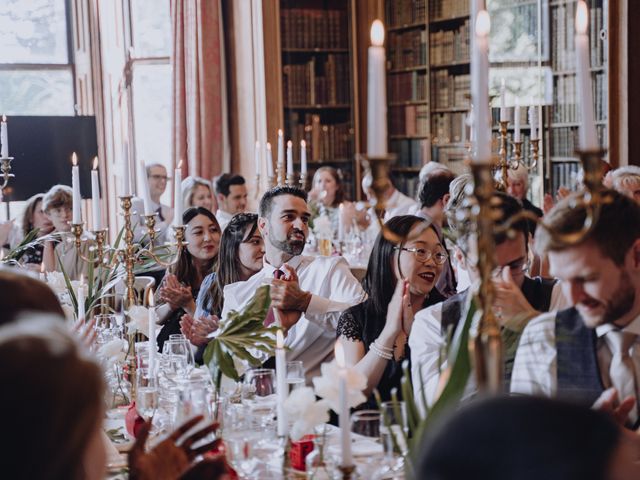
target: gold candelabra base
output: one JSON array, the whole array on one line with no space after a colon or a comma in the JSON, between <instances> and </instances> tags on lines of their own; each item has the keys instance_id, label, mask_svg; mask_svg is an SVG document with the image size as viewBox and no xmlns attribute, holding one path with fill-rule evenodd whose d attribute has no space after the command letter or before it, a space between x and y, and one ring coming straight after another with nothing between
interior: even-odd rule
<instances>
[{"instance_id":1,"label":"gold candelabra base","mask_svg":"<svg viewBox=\"0 0 640 480\"><path fill-rule=\"evenodd\" d=\"M2 187L1 185L0 190L6 188L11 178L15 177L15 175L11 173L11 163L14 157L2 157L0 160L0 170L2 174L3 180Z\"/></svg>"}]
</instances>

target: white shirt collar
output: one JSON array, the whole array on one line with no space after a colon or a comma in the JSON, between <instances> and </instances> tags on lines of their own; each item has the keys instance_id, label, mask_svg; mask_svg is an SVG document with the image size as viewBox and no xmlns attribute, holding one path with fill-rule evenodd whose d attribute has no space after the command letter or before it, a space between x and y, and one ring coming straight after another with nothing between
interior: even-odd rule
<instances>
[{"instance_id":1,"label":"white shirt collar","mask_svg":"<svg viewBox=\"0 0 640 480\"><path fill-rule=\"evenodd\" d=\"M291 267L295 270L297 270L301 263L303 259L303 255L298 255L291 258L291 259L284 263L285 264ZM272 264L267 263L266 256L263 259L263 272L268 275L272 276L273 273L277 268L271 265Z\"/></svg>"},{"instance_id":2,"label":"white shirt collar","mask_svg":"<svg viewBox=\"0 0 640 480\"><path fill-rule=\"evenodd\" d=\"M631 333L635 335L640 335L640 314L625 327L621 329L621 331ZM616 326L610 323L602 325L596 327L596 333L599 339L608 333L608 332L617 328Z\"/></svg>"}]
</instances>

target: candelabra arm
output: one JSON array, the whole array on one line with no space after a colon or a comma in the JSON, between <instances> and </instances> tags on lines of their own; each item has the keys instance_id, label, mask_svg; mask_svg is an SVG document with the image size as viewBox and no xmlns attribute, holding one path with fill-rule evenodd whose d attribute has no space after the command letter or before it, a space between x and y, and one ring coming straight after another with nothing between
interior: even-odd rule
<instances>
[{"instance_id":1,"label":"candelabra arm","mask_svg":"<svg viewBox=\"0 0 640 480\"><path fill-rule=\"evenodd\" d=\"M508 121L499 121L500 142L499 159L496 168L500 173L500 179L497 183L496 187L502 191L506 191L508 184L508 172L509 166L507 154L507 137Z\"/></svg>"},{"instance_id":2,"label":"candelabra arm","mask_svg":"<svg viewBox=\"0 0 640 480\"><path fill-rule=\"evenodd\" d=\"M166 261L157 254L153 246L149 249L142 249L139 253L139 257L146 256L152 259L157 263L165 268L175 264L180 259L183 249L189 244L185 240L185 232L186 226L182 225L177 226L172 226L175 238L175 243L168 245L175 248L175 253L173 257L170 261Z\"/></svg>"},{"instance_id":3,"label":"candelabra arm","mask_svg":"<svg viewBox=\"0 0 640 480\"><path fill-rule=\"evenodd\" d=\"M508 167L514 170L518 169L521 164L525 164L522 161L522 141L513 141L512 143L514 148L513 155Z\"/></svg>"},{"instance_id":4,"label":"candelabra arm","mask_svg":"<svg viewBox=\"0 0 640 480\"><path fill-rule=\"evenodd\" d=\"M126 305L128 309L136 304L135 293L135 278L134 269L136 260L136 256L134 240L134 233L132 225L132 196L120 196L123 218L124 216L124 246L120 251L121 260L125 267L126 275L125 279L126 289Z\"/></svg>"},{"instance_id":5,"label":"candelabra arm","mask_svg":"<svg viewBox=\"0 0 640 480\"><path fill-rule=\"evenodd\" d=\"M14 157L2 157L0 160L0 170L2 174L3 182L0 188L2 190L6 188L11 178L13 178L15 175L11 173L11 162Z\"/></svg>"},{"instance_id":6,"label":"candelabra arm","mask_svg":"<svg viewBox=\"0 0 640 480\"><path fill-rule=\"evenodd\" d=\"M539 146L540 140L538 139L532 139L531 141L530 139L531 145L531 161L529 165L528 164L527 167L530 171L536 168L538 164L539 156Z\"/></svg>"}]
</instances>

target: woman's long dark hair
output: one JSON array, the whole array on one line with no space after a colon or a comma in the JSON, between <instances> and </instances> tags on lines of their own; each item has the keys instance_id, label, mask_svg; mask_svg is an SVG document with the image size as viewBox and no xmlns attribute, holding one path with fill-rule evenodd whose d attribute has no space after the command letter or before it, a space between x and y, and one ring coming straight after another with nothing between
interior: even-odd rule
<instances>
[{"instance_id":1,"label":"woman's long dark hair","mask_svg":"<svg viewBox=\"0 0 640 480\"><path fill-rule=\"evenodd\" d=\"M21 227L22 225L23 235L25 236L34 229L33 220L37 204L42 201L44 197L44 193L38 193L29 198L25 207Z\"/></svg>"},{"instance_id":2,"label":"woman's long dark hair","mask_svg":"<svg viewBox=\"0 0 640 480\"><path fill-rule=\"evenodd\" d=\"M388 306L391 301L397 282L393 264L396 244L388 240L380 232L376 239L369 260L366 273L362 282L363 288L367 294L372 308L372 312L376 317L385 318ZM386 228L398 236L406 239L414 226L420 223L424 224L424 228L436 229L426 219L412 215L395 216L385 223ZM404 242L399 245L404 246Z\"/></svg>"},{"instance_id":3,"label":"woman's long dark hair","mask_svg":"<svg viewBox=\"0 0 640 480\"><path fill-rule=\"evenodd\" d=\"M213 269L218 257L217 255L209 261L205 268L205 272L199 272L191 254L187 248L183 248L181 254L180 259L173 265L169 268L169 272L175 274L178 280L185 283L194 288L197 280L204 278L199 273L205 274ZM187 225L192 219L199 215L203 215L211 220L220 228L217 220L214 214L206 208L200 207L191 207L184 211L182 218L183 225Z\"/></svg>"},{"instance_id":4,"label":"woman's long dark hair","mask_svg":"<svg viewBox=\"0 0 640 480\"><path fill-rule=\"evenodd\" d=\"M234 215L224 230L221 240L216 273L216 279L212 283L205 302L208 309L212 314L219 315L222 311L224 299L223 296L223 290L226 285L242 280L240 274L242 266L239 257L238 252L240 244L248 240L253 236L257 229L257 225L258 215L253 213L241 213ZM250 230L245 234L248 227Z\"/></svg>"}]
</instances>

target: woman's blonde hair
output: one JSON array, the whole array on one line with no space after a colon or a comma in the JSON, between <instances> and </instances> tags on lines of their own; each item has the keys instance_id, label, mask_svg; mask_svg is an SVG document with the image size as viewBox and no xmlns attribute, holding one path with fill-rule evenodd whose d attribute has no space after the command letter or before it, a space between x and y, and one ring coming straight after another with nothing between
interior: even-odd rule
<instances>
[{"instance_id":1,"label":"woman's blonde hair","mask_svg":"<svg viewBox=\"0 0 640 480\"><path fill-rule=\"evenodd\" d=\"M188 208L193 207L193 196L197 187L199 186L203 186L209 189L213 202L215 197L213 189L211 182L201 177L189 176L182 181L181 187L183 195L183 206L185 210Z\"/></svg>"}]
</instances>

